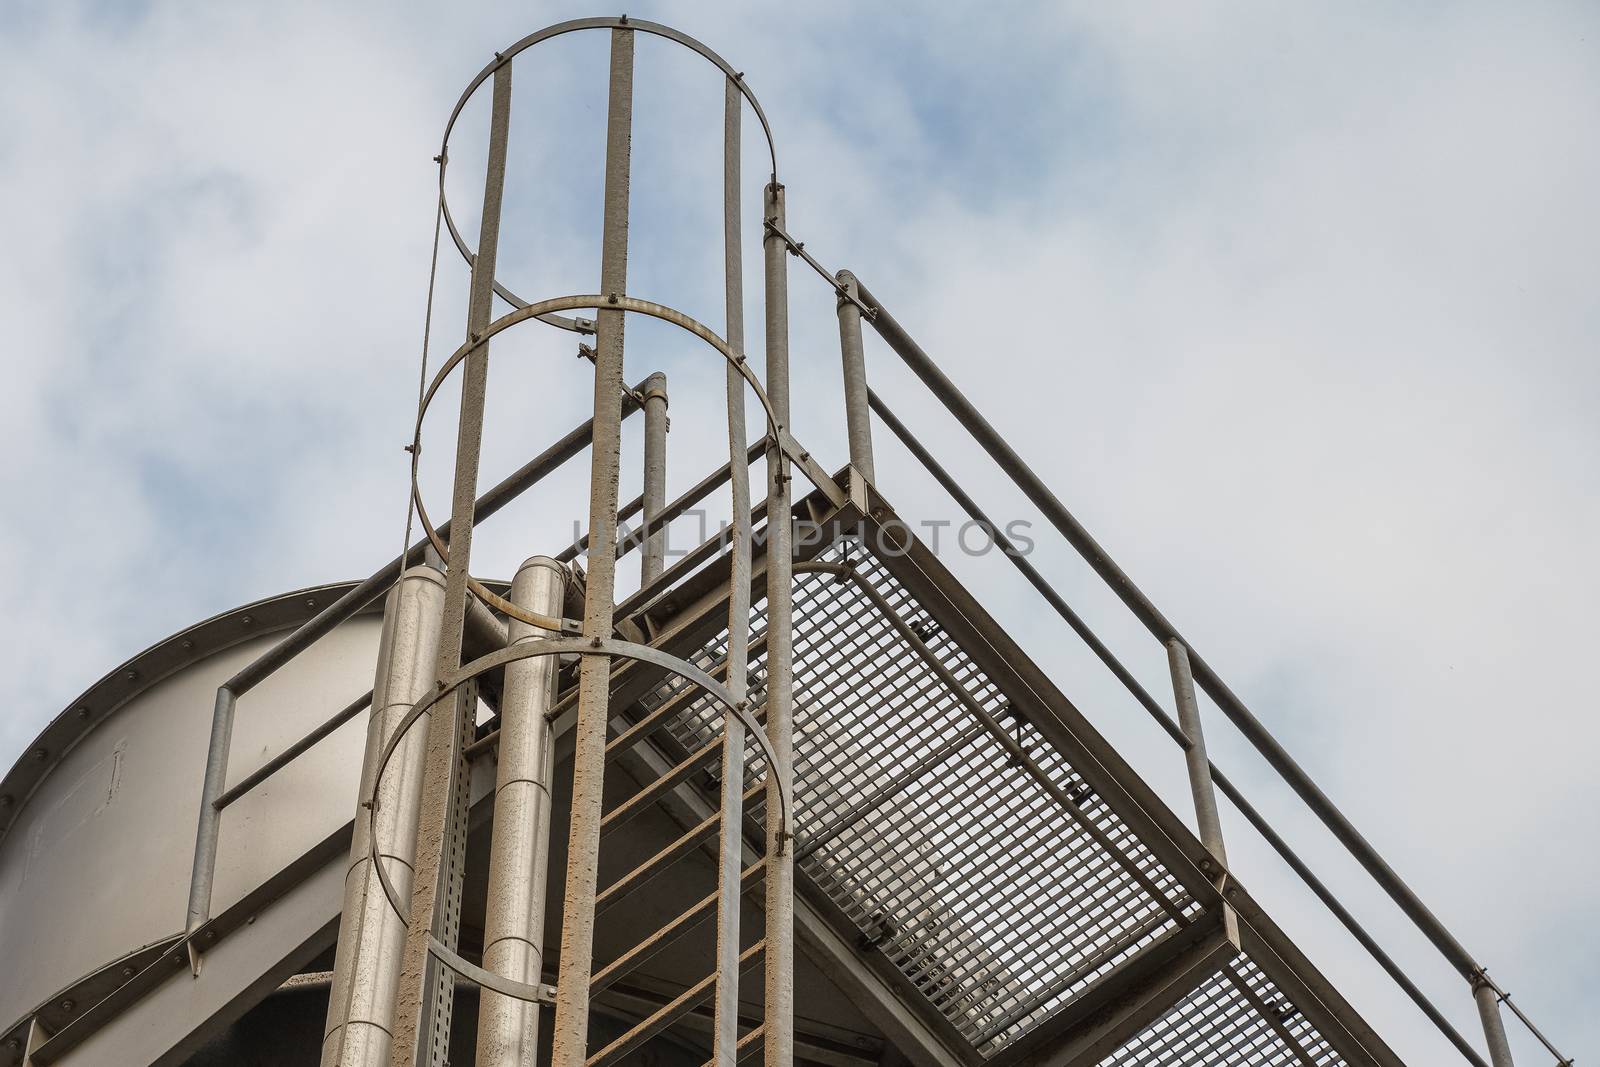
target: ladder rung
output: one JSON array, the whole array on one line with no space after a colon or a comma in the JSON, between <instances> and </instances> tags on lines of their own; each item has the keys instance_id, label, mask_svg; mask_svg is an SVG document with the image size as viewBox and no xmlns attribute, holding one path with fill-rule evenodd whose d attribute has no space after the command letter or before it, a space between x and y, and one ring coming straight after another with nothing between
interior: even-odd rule
<instances>
[{"instance_id":1,"label":"ladder rung","mask_svg":"<svg viewBox=\"0 0 1600 1067\"><path fill-rule=\"evenodd\" d=\"M681 710L683 704L704 694L698 687L691 685L675 694L607 744L605 754L608 761L663 725L665 721ZM749 641L748 655L754 656L765 646L766 636L764 631ZM710 668L709 672L713 678L722 679L725 675L727 662L726 658ZM764 712L764 707L757 712L758 716Z\"/></svg>"},{"instance_id":2,"label":"ladder rung","mask_svg":"<svg viewBox=\"0 0 1600 1067\"><path fill-rule=\"evenodd\" d=\"M650 806L663 795L684 782L697 770L723 749L724 736L718 736L713 741L697 750L636 793L603 817L601 824L602 835L632 818Z\"/></svg>"},{"instance_id":3,"label":"ladder rung","mask_svg":"<svg viewBox=\"0 0 1600 1067\"><path fill-rule=\"evenodd\" d=\"M713 972L659 1009L586 1061L585 1067L603 1067L630 1053L681 1019L712 994L718 976ZM765 944L764 938L744 951L739 958L739 971L745 970L763 951Z\"/></svg>"},{"instance_id":4,"label":"ladder rung","mask_svg":"<svg viewBox=\"0 0 1600 1067\"><path fill-rule=\"evenodd\" d=\"M590 986L591 996L604 990L633 968L640 965L704 920L714 909L720 893L714 891L592 976ZM766 861L763 856L741 873L741 892L748 891L755 883L756 877L764 868Z\"/></svg>"},{"instance_id":5,"label":"ladder rung","mask_svg":"<svg viewBox=\"0 0 1600 1067\"><path fill-rule=\"evenodd\" d=\"M624 876L597 896L594 909L597 915L619 900L625 895L686 855L715 831L720 819L720 811L711 815ZM766 784L762 780L745 792L743 800L747 803L764 790Z\"/></svg>"},{"instance_id":6,"label":"ladder rung","mask_svg":"<svg viewBox=\"0 0 1600 1067\"><path fill-rule=\"evenodd\" d=\"M763 1022L740 1037L736 1045L735 1054L735 1063L740 1062L746 1058L764 1038L765 1023ZM715 1059L706 1061L701 1067L716 1067L716 1062Z\"/></svg>"}]
</instances>

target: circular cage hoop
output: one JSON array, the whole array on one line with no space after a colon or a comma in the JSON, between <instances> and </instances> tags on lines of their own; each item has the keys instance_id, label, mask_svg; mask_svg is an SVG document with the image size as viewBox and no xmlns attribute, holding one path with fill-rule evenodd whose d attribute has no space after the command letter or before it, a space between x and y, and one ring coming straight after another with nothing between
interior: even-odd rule
<instances>
[{"instance_id":1,"label":"circular cage hoop","mask_svg":"<svg viewBox=\"0 0 1600 1067\"><path fill-rule=\"evenodd\" d=\"M719 55L694 37L662 24L620 16L577 19L551 25L526 36L502 51L476 75L461 95L447 120L438 157L439 179L439 209L452 242L469 267L475 265L476 253L468 245L455 223L445 190L445 180L449 157L449 142L456 121L477 90L502 66L510 63L520 53L533 46L556 37L579 31L595 29L622 29L635 30L672 41L698 54L724 73L753 109L761 125L768 148L773 182L777 181L776 152L770 125L759 101L744 80L744 76ZM549 324L581 333L593 333L592 325L546 311L538 316ZM493 292L515 309L525 308L529 303L494 279Z\"/></svg>"},{"instance_id":2,"label":"circular cage hoop","mask_svg":"<svg viewBox=\"0 0 1600 1067\"><path fill-rule=\"evenodd\" d=\"M388 762L418 720L463 685L492 669L527 659L569 653L627 659L658 666L698 687L722 706L724 719L730 713L738 717L758 746L769 770L776 766L776 756L765 733L744 702L735 700L730 690L701 669L680 658L647 646L622 640L559 637L520 642L475 659L443 679L435 691L414 703L393 729L377 763L370 796L363 799L368 812L368 857L389 905L403 925L410 926L409 908L404 908L382 862L377 833L378 794ZM543 986L508 979L469 962L430 933L429 952L444 966L496 992L520 1001L535 1002L545 999ZM780 850L792 837L792 805L788 787L780 775L768 773L767 780L776 786L780 818Z\"/></svg>"},{"instance_id":3,"label":"circular cage hoop","mask_svg":"<svg viewBox=\"0 0 1600 1067\"><path fill-rule=\"evenodd\" d=\"M430 519L419 488L422 424L437 392L456 367L500 332L554 311L581 309L620 311L641 314L677 325L714 348L744 378L766 414L768 432L786 458L801 459L804 453L776 416L768 394L749 366L746 357L732 348L722 337L696 319L666 305L627 296L587 294L552 298L523 306L495 320L452 353L435 374L419 404L411 451L411 485L412 497L423 532L443 561L449 561L448 545ZM488 589L482 582L468 574L467 587L480 601L513 618L538 628L571 634L579 630L577 621L530 612Z\"/></svg>"}]
</instances>

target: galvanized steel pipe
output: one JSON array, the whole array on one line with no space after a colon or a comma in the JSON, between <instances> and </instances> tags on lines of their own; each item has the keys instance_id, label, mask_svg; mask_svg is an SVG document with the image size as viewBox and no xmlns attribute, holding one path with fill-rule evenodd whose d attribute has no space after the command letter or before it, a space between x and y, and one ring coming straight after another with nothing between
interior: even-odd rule
<instances>
[{"instance_id":1,"label":"galvanized steel pipe","mask_svg":"<svg viewBox=\"0 0 1600 1067\"><path fill-rule=\"evenodd\" d=\"M374 822L385 870L402 895L410 892L417 815L426 746L424 730L415 728L406 736L378 787L375 820L356 813L321 1059L322 1067L378 1067L389 1062L395 1000L405 933L403 922L390 906L371 864L370 836ZM445 595L445 578L435 569L421 565L408 570L387 596L362 770L359 798L372 796L378 760L400 719L432 688Z\"/></svg>"},{"instance_id":2,"label":"galvanized steel pipe","mask_svg":"<svg viewBox=\"0 0 1600 1067\"><path fill-rule=\"evenodd\" d=\"M554 748L552 728L546 717L555 700L558 658L545 656L507 663L500 707L500 727L482 959L484 969L519 982L537 984L542 975L551 806L550 787ZM485 989L480 994L476 1063L481 1067L520 1067L536 1063L539 1006ZM567 575L560 563L544 555L525 560L512 582L511 601L538 614L560 615ZM509 644L515 645L559 634L513 619L509 623Z\"/></svg>"}]
</instances>

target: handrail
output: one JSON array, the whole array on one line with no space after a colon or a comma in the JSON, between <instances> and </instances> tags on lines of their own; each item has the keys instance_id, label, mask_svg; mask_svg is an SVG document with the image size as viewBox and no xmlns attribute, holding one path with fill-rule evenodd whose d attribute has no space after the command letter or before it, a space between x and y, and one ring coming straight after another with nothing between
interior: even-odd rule
<instances>
[{"instance_id":1,"label":"handrail","mask_svg":"<svg viewBox=\"0 0 1600 1067\"><path fill-rule=\"evenodd\" d=\"M1422 933L1475 990L1489 990L1502 1001L1506 997L1481 966L1241 700L1122 569L869 290L853 273L858 298L872 313L863 315L886 343L1143 624L1164 646L1176 640L1187 652L1195 680L1274 769ZM1475 1065L1484 1063L1449 1027L1444 1033ZM1563 1065L1569 1062L1516 1009L1515 1013ZM1443 1021L1419 993L1412 996L1436 1024ZM1310 874L1296 859L1290 863L1303 878ZM1237 805L1240 799L1230 785L1223 787ZM1372 951L1375 947L1362 932L1356 936ZM1399 969L1385 966L1393 978ZM1286 844L1279 854L1290 857ZM1357 931L1353 918L1346 928Z\"/></svg>"},{"instance_id":2,"label":"handrail","mask_svg":"<svg viewBox=\"0 0 1600 1067\"><path fill-rule=\"evenodd\" d=\"M1186 750L1193 744L1175 720L1159 704L1006 536L874 391L867 390L868 405L899 440L1080 637L1175 743ZM1235 807L1425 1015L1474 1067L1489 1067L1453 1025L1321 881L1214 762L1207 761L1213 782Z\"/></svg>"},{"instance_id":3,"label":"handrail","mask_svg":"<svg viewBox=\"0 0 1600 1067\"><path fill-rule=\"evenodd\" d=\"M422 561L429 542L424 538L329 605L237 672L217 690L201 796L185 930L191 935L209 919L222 812L247 785L257 785L359 711L348 707L320 727L284 754L231 790L225 789L232 730L238 699L385 592L400 576L406 567ZM589 445L595 424L593 418L586 420L474 501L472 516L474 525L492 516ZM640 388L624 392L620 416L624 419L641 409ZM448 539L450 524L447 520L438 527L439 536Z\"/></svg>"}]
</instances>

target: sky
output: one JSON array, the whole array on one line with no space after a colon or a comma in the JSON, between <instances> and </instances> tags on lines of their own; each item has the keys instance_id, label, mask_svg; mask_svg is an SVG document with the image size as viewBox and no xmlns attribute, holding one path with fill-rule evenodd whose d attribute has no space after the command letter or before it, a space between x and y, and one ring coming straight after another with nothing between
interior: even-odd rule
<instances>
[{"instance_id":1,"label":"sky","mask_svg":"<svg viewBox=\"0 0 1600 1067\"><path fill-rule=\"evenodd\" d=\"M1600 1049L1596 743L1592 606L1600 595L1600 306L1595 248L1600 248L1600 9L1583 3L854 5L636 3L628 12L691 32L745 71L773 126L792 231L825 265L858 273L1564 1052L1586 1062ZM268 594L367 574L399 550L429 281L439 137L455 97L494 52L545 23L603 12L577 5L21 3L0 11L0 323L6 375L0 406L4 678L0 760L9 765L39 729L110 667L197 619ZM500 279L528 299L596 289L606 38L588 33L543 46L518 63ZM722 328L719 77L697 57L639 42L629 289ZM993 515L1035 524L1033 560L1158 695L1169 695L1162 652L884 347L869 337L869 377ZM947 561L1187 819L1181 758L1001 559L945 553ZM1211 752L1469 1036L1479 1033L1465 987L1208 704ZM1231 859L1247 884L1400 1052L1418 1063L1459 1061L1229 809L1223 811ZM496 344L482 475L488 485L587 415L590 381L568 333L526 327ZM673 393L669 493L689 487L725 449L717 358L656 324L629 323L628 378L665 369ZM829 468L845 462L833 295L791 259L795 431ZM585 509L581 463L482 528L476 571L507 576L524 555L561 547ZM481 96L460 119L447 184L463 234L476 235L487 116ZM907 518L953 518L956 509L880 428L879 486ZM462 338L466 271L448 247L439 258L429 359L433 368ZM455 396L445 389L426 427L423 490L446 512ZM746 292L758 293L759 190L768 165L745 113ZM638 426L628 428L623 493L637 491ZM1510 1023L1520 1063L1550 1062ZM759 353L761 318L752 294L748 347Z\"/></svg>"}]
</instances>

